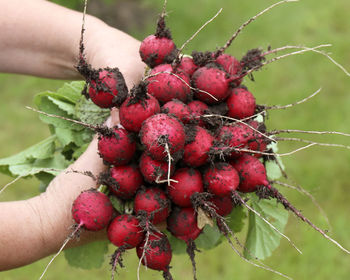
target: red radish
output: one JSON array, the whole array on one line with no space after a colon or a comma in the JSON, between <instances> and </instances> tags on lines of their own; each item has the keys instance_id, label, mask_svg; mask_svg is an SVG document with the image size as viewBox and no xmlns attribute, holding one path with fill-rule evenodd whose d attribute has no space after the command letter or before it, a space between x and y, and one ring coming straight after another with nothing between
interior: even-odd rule
<instances>
[{"instance_id":1,"label":"red radish","mask_svg":"<svg viewBox=\"0 0 350 280\"><path fill-rule=\"evenodd\" d=\"M192 82L195 88L199 89L201 91L195 91L195 97L204 102L208 104L212 104L219 103L223 101L228 97L229 93L230 81L228 75L225 71L219 69L213 64L209 64L200 68L195 71L192 76Z\"/></svg>"},{"instance_id":2,"label":"red radish","mask_svg":"<svg viewBox=\"0 0 350 280\"><path fill-rule=\"evenodd\" d=\"M253 151L264 152L267 150L267 146L269 142L270 141L263 136L256 136L258 137L253 137L252 139L248 141L247 146L248 144L248 149ZM264 154L258 153L252 153L253 156L259 158Z\"/></svg>"},{"instance_id":3,"label":"red radish","mask_svg":"<svg viewBox=\"0 0 350 280\"><path fill-rule=\"evenodd\" d=\"M185 104L179 100L175 99L166 103L162 106L162 113L171 114L177 117L182 123L186 124L190 121L191 115L191 111L189 107Z\"/></svg>"},{"instance_id":4,"label":"red radish","mask_svg":"<svg viewBox=\"0 0 350 280\"><path fill-rule=\"evenodd\" d=\"M107 185L112 192L119 198L124 199L131 199L136 193L143 183L143 178L139 168L133 165L127 165L125 166L117 166L111 167L108 173L104 175L99 179L102 183Z\"/></svg>"},{"instance_id":5,"label":"red radish","mask_svg":"<svg viewBox=\"0 0 350 280\"><path fill-rule=\"evenodd\" d=\"M235 57L228 54L221 54L216 58L215 62L222 66L227 73L232 76L234 76L238 74L242 71L242 67L241 64Z\"/></svg>"},{"instance_id":6,"label":"red radish","mask_svg":"<svg viewBox=\"0 0 350 280\"><path fill-rule=\"evenodd\" d=\"M164 191L156 187L148 187L150 188L145 188L138 191L135 197L134 202L134 210L136 215L142 213L140 212L145 212L150 220L153 224L157 224L165 221L168 216L170 212L170 202L167 197Z\"/></svg>"},{"instance_id":7,"label":"red radish","mask_svg":"<svg viewBox=\"0 0 350 280\"><path fill-rule=\"evenodd\" d=\"M236 160L230 162L238 172L240 177L240 183L238 187L238 191L246 193L249 192L254 192L258 186L270 186L266 176L266 170L263 164L255 157L247 154L244 154Z\"/></svg>"},{"instance_id":8,"label":"red radish","mask_svg":"<svg viewBox=\"0 0 350 280\"><path fill-rule=\"evenodd\" d=\"M149 85L147 87L148 93L156 97L159 102L164 103L176 99L186 102L189 97L191 92L190 83L190 79L188 75L178 70L174 70L171 64L161 64L152 69L150 76L147 80ZM168 72L166 73L160 73L162 72Z\"/></svg>"},{"instance_id":9,"label":"red radish","mask_svg":"<svg viewBox=\"0 0 350 280\"><path fill-rule=\"evenodd\" d=\"M152 68L160 64L165 63L169 63L173 61L175 57L176 53L176 47L174 43L170 38L162 37L158 37L155 35L150 35L144 39L141 43L139 52L142 59L146 64Z\"/></svg>"},{"instance_id":10,"label":"red radish","mask_svg":"<svg viewBox=\"0 0 350 280\"><path fill-rule=\"evenodd\" d=\"M145 151L141 156L139 165L140 167L141 172L144 178L147 182L152 183L165 180L167 178L168 170L168 163L163 161L158 161L153 159L148 155L147 155ZM171 175L174 170L174 166L172 164L171 169Z\"/></svg>"},{"instance_id":11,"label":"red radish","mask_svg":"<svg viewBox=\"0 0 350 280\"><path fill-rule=\"evenodd\" d=\"M189 256L192 263L193 275L194 279L197 279L196 274L195 251L199 251L197 250L194 240L199 236L202 231L197 225L197 214L194 208L190 207L184 208L180 208L176 207L172 212L167 221L167 229L177 238L182 240L186 242L187 247L186 251Z\"/></svg>"},{"instance_id":12,"label":"red radish","mask_svg":"<svg viewBox=\"0 0 350 280\"><path fill-rule=\"evenodd\" d=\"M240 119L241 119L252 116L255 112L256 106L255 98L251 92L244 88L234 88L229 90L229 96L226 101L229 110L228 112L228 116L233 118Z\"/></svg>"},{"instance_id":13,"label":"red radish","mask_svg":"<svg viewBox=\"0 0 350 280\"><path fill-rule=\"evenodd\" d=\"M113 207L107 195L98 191L94 189L90 189L81 193L75 200L72 207L72 214L73 218L80 228L81 226L90 231L98 231L106 227L109 223L112 218L113 212L114 212Z\"/></svg>"},{"instance_id":14,"label":"red radish","mask_svg":"<svg viewBox=\"0 0 350 280\"><path fill-rule=\"evenodd\" d=\"M176 68L182 71L187 74L187 75L191 77L194 72L198 69L198 66L196 65L191 57L182 57L180 62Z\"/></svg>"},{"instance_id":15,"label":"red radish","mask_svg":"<svg viewBox=\"0 0 350 280\"><path fill-rule=\"evenodd\" d=\"M222 149L224 150L228 147L229 149L233 149L235 148L240 149L245 148L245 147L250 139L251 140L254 136L254 132L251 127L250 127L244 123L237 123L233 125L226 125L221 128L218 135L217 140L221 143L227 146ZM233 158L240 156L243 152L235 151L231 151L230 156Z\"/></svg>"},{"instance_id":16,"label":"red radish","mask_svg":"<svg viewBox=\"0 0 350 280\"><path fill-rule=\"evenodd\" d=\"M145 239L140 245L136 247L137 256L141 259L142 257L142 264L147 266L147 267L152 269L166 272L169 271L169 265L171 261L172 257L172 253L170 244L165 234L157 232L152 232L149 236L148 240Z\"/></svg>"},{"instance_id":17,"label":"red radish","mask_svg":"<svg viewBox=\"0 0 350 280\"><path fill-rule=\"evenodd\" d=\"M119 247L123 246L125 249L129 249L134 248L140 244L144 238L144 233L142 229L139 224L139 220L135 217L127 214L123 214L116 217L110 224L107 231L108 238L115 246Z\"/></svg>"},{"instance_id":18,"label":"red radish","mask_svg":"<svg viewBox=\"0 0 350 280\"><path fill-rule=\"evenodd\" d=\"M203 183L201 173L197 170L189 168L182 168L177 170L172 177L172 179L178 182L171 182L171 185L167 187L168 195L172 202L179 206L184 207L188 207L192 206L191 197L194 193L198 193L203 192Z\"/></svg>"},{"instance_id":19,"label":"red radish","mask_svg":"<svg viewBox=\"0 0 350 280\"><path fill-rule=\"evenodd\" d=\"M132 137L132 135L123 128L118 127L114 127L112 132L110 134L106 135L99 136L98 145L98 150L100 155L104 161L108 163L116 166L125 165L129 163L133 156L136 150L136 144Z\"/></svg>"},{"instance_id":20,"label":"red radish","mask_svg":"<svg viewBox=\"0 0 350 280\"><path fill-rule=\"evenodd\" d=\"M141 143L145 146L146 150L154 159L163 161L169 159L168 151L172 157L178 157L182 152L184 147L185 141L185 134L183 125L174 117L160 113L152 116L146 120L144 122L141 129L140 134Z\"/></svg>"},{"instance_id":21,"label":"red radish","mask_svg":"<svg viewBox=\"0 0 350 280\"><path fill-rule=\"evenodd\" d=\"M214 137L205 129L199 126L191 126L186 135L186 143L184 149L184 155L183 159L184 163L190 166L194 167L198 167L207 163L209 158L208 154L212 146L214 141Z\"/></svg>"},{"instance_id":22,"label":"red radish","mask_svg":"<svg viewBox=\"0 0 350 280\"><path fill-rule=\"evenodd\" d=\"M240 182L240 178L238 173L233 166L227 163L222 162L218 162L213 166L208 168L205 172L203 176L203 180L209 192L219 197L228 196L234 191L236 190Z\"/></svg>"},{"instance_id":23,"label":"red radish","mask_svg":"<svg viewBox=\"0 0 350 280\"><path fill-rule=\"evenodd\" d=\"M253 136L248 140L247 145L249 150L264 152L267 150L267 146L270 142L270 140L263 135L257 132L258 131L261 131L259 132L264 133L266 132L266 128L264 124L265 123L254 121L248 121L248 124L252 127L256 129L257 131L254 131L253 132ZM253 153L252 155L258 158L262 156L262 154L260 153Z\"/></svg>"},{"instance_id":24,"label":"red radish","mask_svg":"<svg viewBox=\"0 0 350 280\"><path fill-rule=\"evenodd\" d=\"M214 208L217 214L223 217L228 215L231 213L234 206L231 196L225 196L221 197L215 196L211 198L208 201L214 204Z\"/></svg>"},{"instance_id":25,"label":"red radish","mask_svg":"<svg viewBox=\"0 0 350 280\"><path fill-rule=\"evenodd\" d=\"M197 214L194 209L195 208L190 207L184 208L175 207L172 211L170 215L167 220L167 229L176 237L187 242L195 240L199 235L202 231L197 225Z\"/></svg>"},{"instance_id":26,"label":"red radish","mask_svg":"<svg viewBox=\"0 0 350 280\"><path fill-rule=\"evenodd\" d=\"M98 71L98 77L91 79L90 83L89 92L89 96L93 102L97 105L102 108L109 108L117 106L120 106L127 96L128 90L126 86L124 78L120 71L116 68L111 69L107 67L106 69Z\"/></svg>"},{"instance_id":27,"label":"red radish","mask_svg":"<svg viewBox=\"0 0 350 280\"><path fill-rule=\"evenodd\" d=\"M132 93L133 95L129 97L124 101L119 110L119 114L120 122L123 127L129 131L135 132L139 132L142 124L144 120L153 115L160 112L160 107L157 99L147 93L145 83L141 83L132 89Z\"/></svg>"},{"instance_id":28,"label":"red radish","mask_svg":"<svg viewBox=\"0 0 350 280\"><path fill-rule=\"evenodd\" d=\"M192 113L193 117L193 119L198 121L198 125L202 127L206 126L205 125L205 123L200 117L206 113L206 111L209 111L209 109L208 105L201 101L195 100L193 101L188 103L188 107L189 107Z\"/></svg>"}]
</instances>

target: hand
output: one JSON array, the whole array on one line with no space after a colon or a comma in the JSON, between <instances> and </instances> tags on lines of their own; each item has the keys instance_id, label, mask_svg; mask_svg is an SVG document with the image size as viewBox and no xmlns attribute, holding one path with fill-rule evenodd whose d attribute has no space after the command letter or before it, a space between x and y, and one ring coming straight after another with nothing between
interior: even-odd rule
<instances>
[{"instance_id":1,"label":"hand","mask_svg":"<svg viewBox=\"0 0 350 280\"><path fill-rule=\"evenodd\" d=\"M35 75L54 78L75 79L80 77L75 68L77 62L82 18L82 14L69 10L46 1L34 0L24 2L19 0L8 1L0 0L0 4L4 4L0 16L0 24L3 28L0 34L0 71ZM0 271L28 264L58 251L64 241L71 232L70 228L74 223L71 213L71 207L74 200L82 191L98 185L92 178L81 174L61 172L50 184L46 192L38 196L25 201L4 202L0 203ZM86 16L86 29L84 41L87 61L95 68L104 67L118 67L123 74L129 89L141 79L145 66L141 61L138 54L139 42L125 33L110 27L101 21L91 16ZM66 170L89 171L96 176L106 168L97 152L97 136L95 136L85 153ZM82 233L79 243L75 240L69 242L67 246L74 246L105 237L105 231L94 233L86 231ZM117 124L119 120L117 112L114 112L108 123L109 127ZM5 28L14 25L15 29Z\"/></svg>"}]
</instances>

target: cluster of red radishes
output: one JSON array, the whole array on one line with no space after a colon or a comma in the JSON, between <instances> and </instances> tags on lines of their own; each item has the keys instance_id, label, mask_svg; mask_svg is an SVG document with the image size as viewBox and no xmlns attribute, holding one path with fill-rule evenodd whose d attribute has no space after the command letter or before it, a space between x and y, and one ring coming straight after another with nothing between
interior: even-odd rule
<instances>
[{"instance_id":1,"label":"cluster of red radishes","mask_svg":"<svg viewBox=\"0 0 350 280\"><path fill-rule=\"evenodd\" d=\"M265 166L259 158L266 153L270 140L265 134L265 124L252 119L258 111L253 94L241 84L246 73L261 63L263 58L258 50L251 51L240 61L220 50L212 52L193 52L192 57L183 56L173 42L169 31L165 26L164 15L158 21L157 32L144 39L140 47L140 54L143 61L151 68L141 82L128 92L123 76L117 68L93 69L86 63L82 50L78 69L87 80L85 95L101 108L119 108L120 125L110 129L103 127L96 129L99 134L98 149L100 155L109 169L98 177L98 182L109 187L110 194L125 202L133 201L133 210L126 213L116 213L107 195L95 190L84 191L75 201L72 210L73 216L79 227L94 231L107 228L109 240L118 248L112 258L113 271L122 260L121 256L124 251L135 248L140 261L149 268L162 271L165 279L172 279L169 270L172 253L170 243L162 230L166 229L177 238L186 242L189 254L194 265L195 240L202 232L202 226L198 226L197 217L199 212L216 221L219 229L225 236L231 233L223 217L229 214L237 203L245 203L238 192L244 193L258 191L262 197L276 197L277 191L267 182Z\"/></svg>"}]
</instances>

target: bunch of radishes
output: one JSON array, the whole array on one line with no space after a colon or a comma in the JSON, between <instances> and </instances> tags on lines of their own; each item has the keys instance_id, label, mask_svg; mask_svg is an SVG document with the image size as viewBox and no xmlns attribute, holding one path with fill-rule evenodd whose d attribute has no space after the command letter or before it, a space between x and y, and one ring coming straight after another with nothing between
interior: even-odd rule
<instances>
[{"instance_id":1,"label":"bunch of radishes","mask_svg":"<svg viewBox=\"0 0 350 280\"><path fill-rule=\"evenodd\" d=\"M113 128L99 127L98 151L109 170L98 177L98 183L109 187L109 195L134 206L123 214L115 211L107 195L95 190L84 191L74 202L72 213L78 227L94 231L107 228L109 240L118 248L112 258L113 272L118 264L122 266L122 252L135 248L141 263L152 269L163 271L164 279L172 279L169 271L172 253L166 234L161 231L165 229L177 238L185 242L195 271L194 254L196 250L195 240L202 232L203 225L198 225L198 214L217 222L217 226L224 236L232 234L223 217L229 214L237 203L249 207L241 193L255 192L262 198L274 198L305 221L310 223L267 180L264 159L274 159L274 153L267 147L274 139L270 137L263 122L254 119L262 107L257 106L253 94L242 84L244 77L262 66L266 53L256 49L250 51L240 60L224 52L228 45L216 51L193 52L191 56L183 56L172 40L170 31L165 27L164 12L158 21L156 33L144 39L140 47L141 58L150 68L140 83L128 91L122 74L117 68L93 69L85 62L83 41L78 69L88 83L83 93L101 108L119 108L120 125ZM320 232L326 236L324 232L312 225Z\"/></svg>"}]
</instances>

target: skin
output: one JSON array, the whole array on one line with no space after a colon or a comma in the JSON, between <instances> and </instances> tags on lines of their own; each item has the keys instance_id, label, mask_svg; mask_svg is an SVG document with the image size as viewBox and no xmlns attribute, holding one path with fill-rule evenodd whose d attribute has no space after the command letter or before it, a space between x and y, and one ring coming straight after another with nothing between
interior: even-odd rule
<instances>
[{"instance_id":1,"label":"skin","mask_svg":"<svg viewBox=\"0 0 350 280\"><path fill-rule=\"evenodd\" d=\"M28 74L43 77L63 79L82 79L73 66L77 64L82 18L82 14L42 0L12 1L0 0L0 65L0 72ZM0 203L0 270L6 270L25 265L57 252L71 231L73 223L71 212L72 203L81 191L97 186L90 177L78 174L67 174L63 172L52 181L45 193L27 200ZM128 35L107 25L98 19L87 15L86 20L84 40L86 59L94 68L105 67L118 67L125 77L129 89L142 78L145 66L139 57L138 51L140 43ZM73 164L68 168L81 171L91 171L95 176L106 168L97 152L97 137L95 137L85 153ZM67 246L76 246L106 237L106 231L95 233L84 231L81 236L80 241L70 241ZM118 122L118 115L114 111L106 124L112 126Z\"/></svg>"}]
</instances>

